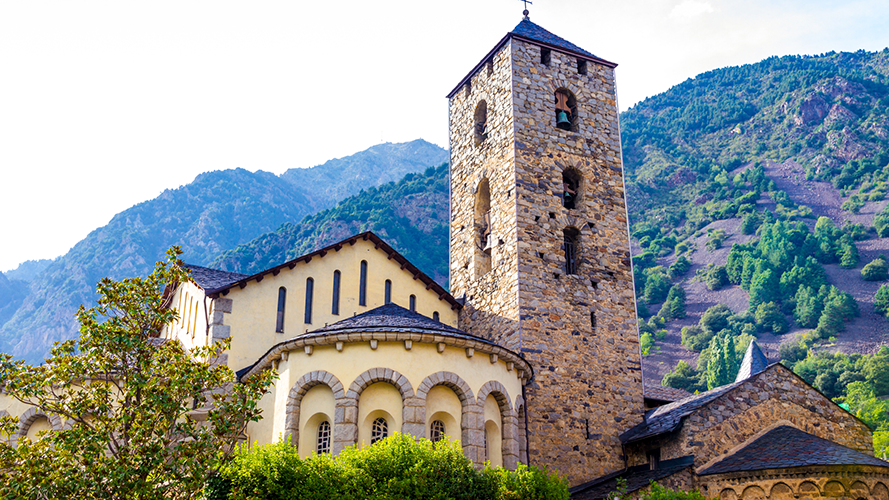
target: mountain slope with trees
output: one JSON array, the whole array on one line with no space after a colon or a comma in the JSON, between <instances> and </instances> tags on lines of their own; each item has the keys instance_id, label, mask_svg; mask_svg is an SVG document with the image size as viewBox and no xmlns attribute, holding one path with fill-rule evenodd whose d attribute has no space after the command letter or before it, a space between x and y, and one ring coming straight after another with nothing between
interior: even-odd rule
<instances>
[{"instance_id":1,"label":"mountain slope with trees","mask_svg":"<svg viewBox=\"0 0 889 500\"><path fill-rule=\"evenodd\" d=\"M446 160L447 151L421 140L409 143L380 145L354 158L344 158L310 169L310 176L326 176L325 188L314 192L293 183L305 181L297 172L289 171L281 176L262 171L252 172L242 169L209 172L200 175L190 184L165 191L155 199L144 202L116 215L106 226L96 229L63 256L51 262L25 266L23 276L29 277L26 294L22 295L23 280L5 280L0 287L0 350L35 363L47 352L53 341L73 338L76 334L75 312L80 304L91 306L95 301L94 286L103 276L116 279L147 274L171 245L180 245L188 262L204 266L222 252L277 228L286 222L299 221L319 207L333 206L341 197L360 190L355 186L370 187L400 172L419 170ZM334 174L343 168L352 173L340 179ZM44 266L43 270L30 277L27 272Z\"/></svg>"}]
</instances>

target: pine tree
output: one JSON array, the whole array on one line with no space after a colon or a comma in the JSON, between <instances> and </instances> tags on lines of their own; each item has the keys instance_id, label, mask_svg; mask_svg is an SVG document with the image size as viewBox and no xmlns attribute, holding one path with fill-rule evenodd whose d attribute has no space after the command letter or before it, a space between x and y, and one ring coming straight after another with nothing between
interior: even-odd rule
<instances>
[{"instance_id":1,"label":"pine tree","mask_svg":"<svg viewBox=\"0 0 889 500\"><path fill-rule=\"evenodd\" d=\"M879 314L886 316L889 316L889 286L883 284L876 293L875 296L874 303L875 311Z\"/></svg>"},{"instance_id":2,"label":"pine tree","mask_svg":"<svg viewBox=\"0 0 889 500\"><path fill-rule=\"evenodd\" d=\"M719 337L714 337L711 343L711 356L707 368L706 373L708 390L727 384L727 370L724 345Z\"/></svg>"}]
</instances>

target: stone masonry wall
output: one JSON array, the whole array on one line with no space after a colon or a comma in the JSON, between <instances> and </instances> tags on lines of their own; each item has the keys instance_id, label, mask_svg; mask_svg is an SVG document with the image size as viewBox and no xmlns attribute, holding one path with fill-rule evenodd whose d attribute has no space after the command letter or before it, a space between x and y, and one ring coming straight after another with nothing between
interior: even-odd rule
<instances>
[{"instance_id":1,"label":"stone masonry wall","mask_svg":"<svg viewBox=\"0 0 889 500\"><path fill-rule=\"evenodd\" d=\"M702 470L724 455L742 447L750 440L781 423L789 424L803 431L873 456L871 432L863 423L830 401L816 390L810 387L782 365L776 365L754 377L688 416L674 439L661 439L661 460L694 454L696 470ZM629 446L630 465L645 463L645 451L657 443L650 441Z\"/></svg>"},{"instance_id":2,"label":"stone masonry wall","mask_svg":"<svg viewBox=\"0 0 889 500\"><path fill-rule=\"evenodd\" d=\"M831 499L864 499L889 500L889 490L886 485L889 481L889 476L884 468L869 466L827 466L823 467L801 467L740 472L727 474L700 476L696 477L697 487L707 497L722 500L798 500L818 498Z\"/></svg>"},{"instance_id":3,"label":"stone masonry wall","mask_svg":"<svg viewBox=\"0 0 889 500\"><path fill-rule=\"evenodd\" d=\"M450 101L450 172L451 194L450 247L450 287L454 297L466 296L467 302L460 314L459 329L495 341L508 348L518 350L518 339L514 334L518 328L518 276L516 252L515 213L514 133L512 109L510 53L508 44L491 58ZM491 220L491 271L480 276L474 264L481 251L479 230L476 219L475 206L479 185L485 177L490 184ZM481 99L487 102L487 139L477 144L474 128L476 108Z\"/></svg>"},{"instance_id":4,"label":"stone masonry wall","mask_svg":"<svg viewBox=\"0 0 889 500\"><path fill-rule=\"evenodd\" d=\"M573 485L625 467L618 435L641 421L643 411L641 360L638 341L621 157L619 128L613 68L588 62L586 75L579 74L575 57L552 50L549 65L542 64L539 46L514 40L512 46L516 146L517 222L521 352L534 367L536 375L527 390L529 450L530 462L559 470ZM567 88L577 99L576 132L555 128L554 93L559 88ZM563 245L565 228L574 228L580 232L577 275L565 275ZM582 177L575 209L562 207L562 173L567 167L576 170ZM595 328L590 314L595 313Z\"/></svg>"}]
</instances>

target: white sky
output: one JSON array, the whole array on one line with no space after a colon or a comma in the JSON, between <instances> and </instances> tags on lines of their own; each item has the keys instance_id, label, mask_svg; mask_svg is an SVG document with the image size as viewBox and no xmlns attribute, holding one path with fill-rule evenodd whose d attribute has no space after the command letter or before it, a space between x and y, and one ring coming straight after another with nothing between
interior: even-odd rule
<instances>
[{"instance_id":1,"label":"white sky","mask_svg":"<svg viewBox=\"0 0 889 500\"><path fill-rule=\"evenodd\" d=\"M0 270L12 269L24 260L57 257L123 209L189 182L200 172L238 167L280 173L289 168L314 166L332 158L346 156L382 142L401 142L420 138L447 147L447 93L521 18L522 4L516 0L452 0L448 2L405 0L315 2L268 0L257 2L218 0L93 1L95 0L0 1ZM621 110L703 71L757 61L772 55L815 54L829 51L880 50L889 45L889 2L882 0L620 0L537 0L530 8L532 21L598 56L619 63L617 77Z\"/></svg>"}]
</instances>

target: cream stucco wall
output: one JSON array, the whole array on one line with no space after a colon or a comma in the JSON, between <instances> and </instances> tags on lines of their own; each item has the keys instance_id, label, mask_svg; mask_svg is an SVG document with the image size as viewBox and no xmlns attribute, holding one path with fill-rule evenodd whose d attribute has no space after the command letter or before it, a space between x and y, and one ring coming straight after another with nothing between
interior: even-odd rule
<instances>
[{"instance_id":1,"label":"cream stucco wall","mask_svg":"<svg viewBox=\"0 0 889 500\"><path fill-rule=\"evenodd\" d=\"M185 283L178 287L172 299L172 304L178 313L178 319L172 323L164 327L161 333L162 338L179 340L186 349L208 345L208 321L212 300L207 298L201 288L191 283Z\"/></svg>"},{"instance_id":2,"label":"cream stucco wall","mask_svg":"<svg viewBox=\"0 0 889 500\"><path fill-rule=\"evenodd\" d=\"M416 312L431 318L436 311L442 323L456 326L457 314L449 303L407 271L370 241L359 240L353 245L345 245L338 251L331 251L322 257L314 257L308 262L297 262L293 269L284 268L276 275L266 274L260 282L251 281L243 288L233 287L225 297L232 300L232 312L224 316L224 324L231 327L232 346L228 364L233 369L238 370L254 363L272 346L282 341L370 310L385 304L385 280L392 280L392 302L408 309L411 294L416 296ZM283 333L275 333L279 287L287 289ZM360 261L368 262L366 306L359 305ZM341 274L339 314L332 314L333 276L337 269ZM308 278L313 278L312 323L305 323L306 297L306 283Z\"/></svg>"},{"instance_id":3,"label":"cream stucco wall","mask_svg":"<svg viewBox=\"0 0 889 500\"><path fill-rule=\"evenodd\" d=\"M52 425L47 417L41 416L32 421L27 431L26 435L31 441L35 440L40 432L47 431L47 432L52 430Z\"/></svg>"},{"instance_id":4,"label":"cream stucco wall","mask_svg":"<svg viewBox=\"0 0 889 500\"><path fill-rule=\"evenodd\" d=\"M364 390L360 397L358 409L358 421L359 425L358 444L362 446L370 445L372 436L371 429L373 421L378 418L383 418L387 421L389 435L401 431L403 422L402 417L403 403L401 395L397 388L388 383L379 382L371 385Z\"/></svg>"},{"instance_id":5,"label":"cream stucco wall","mask_svg":"<svg viewBox=\"0 0 889 500\"><path fill-rule=\"evenodd\" d=\"M321 423L326 420L333 426L334 420L335 403L333 391L325 385L318 385L309 390L304 397L301 404L300 421L300 428L305 430L300 436L300 442L298 448L301 457L305 458L310 455L316 450L318 429Z\"/></svg>"},{"instance_id":6,"label":"cream stucco wall","mask_svg":"<svg viewBox=\"0 0 889 500\"><path fill-rule=\"evenodd\" d=\"M425 438L430 439L430 435L431 423L436 420L442 421L445 426L445 434L452 439L457 440L461 439L462 404L459 398L453 390L445 386L435 386L429 391L426 401L426 411Z\"/></svg>"},{"instance_id":7,"label":"cream stucco wall","mask_svg":"<svg viewBox=\"0 0 889 500\"><path fill-rule=\"evenodd\" d=\"M493 395L488 395L484 403L484 410L486 446L486 454L492 466L503 466L503 460L501 448L502 442L502 417L498 403L496 399Z\"/></svg>"}]
</instances>

